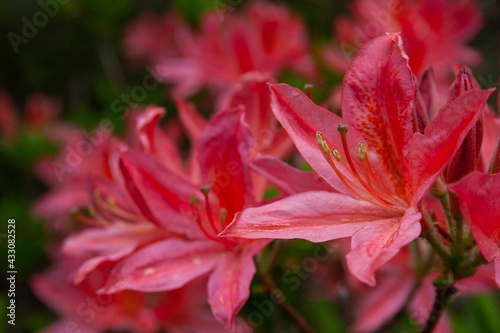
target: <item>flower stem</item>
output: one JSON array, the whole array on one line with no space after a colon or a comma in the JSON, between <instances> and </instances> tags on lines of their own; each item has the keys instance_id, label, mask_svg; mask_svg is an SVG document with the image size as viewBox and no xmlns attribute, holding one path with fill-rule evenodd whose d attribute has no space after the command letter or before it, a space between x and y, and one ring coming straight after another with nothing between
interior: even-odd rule
<instances>
[{"instance_id":1,"label":"flower stem","mask_svg":"<svg viewBox=\"0 0 500 333\"><path fill-rule=\"evenodd\" d=\"M425 326L421 332L422 333L431 333L438 322L446 307L452 298L458 291L451 283L450 285L440 288L436 288L436 295L433 306L430 313Z\"/></svg>"},{"instance_id":2,"label":"flower stem","mask_svg":"<svg viewBox=\"0 0 500 333\"><path fill-rule=\"evenodd\" d=\"M317 333L310 325L307 321L300 313L284 296L281 291L277 286L269 272L263 270L263 263L259 260L257 260L257 263L263 283L269 294L274 298L276 297L276 294L281 295L280 299L282 300L281 305L285 311L289 316L304 333Z\"/></svg>"},{"instance_id":3,"label":"flower stem","mask_svg":"<svg viewBox=\"0 0 500 333\"><path fill-rule=\"evenodd\" d=\"M432 233L433 232L429 232L425 234L425 237L428 241L434 250L439 256L442 260L444 262L448 262L450 258L450 255L445 249L439 241Z\"/></svg>"}]
</instances>

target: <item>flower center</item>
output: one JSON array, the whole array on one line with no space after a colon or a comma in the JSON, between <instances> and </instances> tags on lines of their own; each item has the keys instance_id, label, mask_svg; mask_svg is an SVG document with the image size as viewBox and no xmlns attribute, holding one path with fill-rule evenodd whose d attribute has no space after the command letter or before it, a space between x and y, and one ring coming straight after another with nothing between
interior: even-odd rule
<instances>
[{"instance_id":1,"label":"flower center","mask_svg":"<svg viewBox=\"0 0 500 333\"><path fill-rule=\"evenodd\" d=\"M339 124L337 128L340 135L345 156L343 158L338 149L330 150L327 142L323 138L321 132L316 132L316 138L320 149L328 163L345 186L356 196L362 200L381 207L388 208L397 208L404 204L400 199L390 194L391 193L375 176L370 165L368 157L368 151L364 142L359 142L357 149L357 156L359 163L357 168L350 154L346 135L348 130L348 126L344 124ZM353 177L359 182L357 183L350 179ZM343 166L342 172L339 168L338 164ZM349 173L352 177L347 177L345 173Z\"/></svg>"},{"instance_id":2,"label":"flower center","mask_svg":"<svg viewBox=\"0 0 500 333\"><path fill-rule=\"evenodd\" d=\"M201 186L200 190L204 196L205 200L205 206L204 208L207 219L205 220L201 218L201 212L198 206L200 202L199 198L195 194L191 198L191 204L196 212L195 220L199 226L205 236L209 239L215 241L224 245L228 250L235 246L238 242L233 239L229 238L220 238L216 236L223 231L227 217L228 211L224 208L220 208L219 219L219 224L215 221L212 208L209 201L210 186Z\"/></svg>"}]
</instances>

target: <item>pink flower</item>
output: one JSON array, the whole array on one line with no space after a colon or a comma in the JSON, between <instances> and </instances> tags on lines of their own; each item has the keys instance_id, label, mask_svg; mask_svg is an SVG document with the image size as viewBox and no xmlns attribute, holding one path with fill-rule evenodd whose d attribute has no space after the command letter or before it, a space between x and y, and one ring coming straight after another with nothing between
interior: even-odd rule
<instances>
[{"instance_id":1,"label":"pink flower","mask_svg":"<svg viewBox=\"0 0 500 333\"><path fill-rule=\"evenodd\" d=\"M248 156L254 139L243 119L244 115L240 108L232 108L217 114L205 127L195 145L200 178L196 179L188 174L181 174L165 166L166 161L152 150L154 140L150 140L158 127L144 125L144 141L141 151L131 149L121 154L119 161L119 180L113 184L95 180L91 185L94 195L95 217L86 219L91 223L96 224L101 228L92 228L68 239L64 247L65 253L72 255L84 254L90 258L81 265L76 277L79 282L93 271L113 266L107 283L99 292L112 293L127 290L146 292L172 290L182 287L197 277L209 274L208 287L208 299L215 317L229 328L233 327L235 317L249 296L249 286L255 272L253 256L269 242L220 238L216 237L236 213L257 203L253 193ZM151 108L142 118L157 119L157 112Z\"/></svg>"},{"instance_id":2,"label":"pink flower","mask_svg":"<svg viewBox=\"0 0 500 333\"><path fill-rule=\"evenodd\" d=\"M483 256L487 261L495 263L496 281L500 287L500 174L483 174L476 171L461 179L459 182L448 186L450 189L457 194L461 211Z\"/></svg>"},{"instance_id":3,"label":"pink flower","mask_svg":"<svg viewBox=\"0 0 500 333\"><path fill-rule=\"evenodd\" d=\"M389 34L374 38L361 49L344 79L342 100L343 110L341 118L317 106L298 90L282 84L270 86L273 93L273 110L303 156L317 173L331 186L330 191L311 191L294 195L262 207L245 209L221 235L248 238L302 238L315 242L351 237L351 251L347 256L348 268L358 279L372 286L375 282L374 272L397 253L399 249L419 236L421 214L418 208L421 200L431 185L445 167L479 117L490 91L471 90L458 97L443 110L422 133L414 133L413 109L415 89L406 56L403 51L399 35Z\"/></svg>"},{"instance_id":4,"label":"pink flower","mask_svg":"<svg viewBox=\"0 0 500 333\"><path fill-rule=\"evenodd\" d=\"M287 68L293 68L309 75L314 75L315 71L312 59L308 53L307 38L304 25L299 17L292 15L286 7L262 2L252 2L241 15L226 11L221 18L219 11L214 11L207 14L202 18L199 33L183 28L174 30L175 48L180 51L178 55L165 54L153 64L159 78L175 85L174 94L182 96L189 95L206 85L212 88L223 89L238 81L241 75L252 71L267 72L277 75Z\"/></svg>"},{"instance_id":5,"label":"pink flower","mask_svg":"<svg viewBox=\"0 0 500 333\"><path fill-rule=\"evenodd\" d=\"M48 132L53 122L59 114L61 110L61 106L59 102L55 100L38 93L32 93L26 98L23 117L17 113L14 105L10 97L4 92L0 90L0 135L10 141L17 137L21 129L29 131L41 131Z\"/></svg>"},{"instance_id":6,"label":"pink flower","mask_svg":"<svg viewBox=\"0 0 500 333\"><path fill-rule=\"evenodd\" d=\"M156 332L162 328L172 332L219 332L223 329L206 310L205 304L204 281L197 281L174 291L152 294L148 294L131 291L124 291L110 295L103 295L96 293L106 280L108 274L104 271L96 271L78 285L73 284L73 276L81 258L60 257L54 267L33 277L31 283L33 289L39 298L60 315L60 319L42 332L65 332L77 330L88 332L105 332L111 330L132 330L136 332Z\"/></svg>"},{"instance_id":7,"label":"pink flower","mask_svg":"<svg viewBox=\"0 0 500 333\"><path fill-rule=\"evenodd\" d=\"M433 67L436 72L440 93L445 93L449 83L447 79L459 64L464 63L471 65L477 64L481 59L480 55L465 44L480 30L482 23L482 16L474 1L468 0L463 1L443 0L420 0L416 1L400 0L356 0L352 6L353 18L343 18L336 20L334 28L339 45L323 49L323 58L330 67L339 72L346 71L356 50L370 39L386 32L401 32L404 46L409 58L410 67L415 74L419 75L429 66Z\"/></svg>"}]
</instances>

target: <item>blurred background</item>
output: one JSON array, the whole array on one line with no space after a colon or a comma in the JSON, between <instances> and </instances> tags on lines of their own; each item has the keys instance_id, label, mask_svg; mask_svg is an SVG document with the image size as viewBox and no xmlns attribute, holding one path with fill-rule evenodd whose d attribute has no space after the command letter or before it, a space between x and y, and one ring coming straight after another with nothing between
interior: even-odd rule
<instances>
[{"instance_id":1,"label":"blurred background","mask_svg":"<svg viewBox=\"0 0 500 333\"><path fill-rule=\"evenodd\" d=\"M204 11L217 9L225 1L199 0L144 0L140 1L60 0L57 12L44 23L34 29L26 28L26 19L33 23L34 15L42 9L42 1L22 0L3 0L0 4L0 91L11 99L18 118L17 123L0 118L0 127L4 133L14 130L16 134L7 139L3 134L0 146L0 239L3 277L6 270L6 220L16 218L16 265L17 271L16 298L17 318L15 327L6 324L5 310L8 302L6 291L8 286L5 277L0 282L3 291L0 295L0 332L33 332L51 323L58 317L34 296L29 286L30 276L51 265L47 253L51 250L49 244L58 237L58 233L47 227L31 213L34 200L48 189L34 173L34 166L42 157L56 154L58 147L46 138L43 129L29 113L29 97L39 93L51 99L59 112L56 118L73 123L89 131L105 118L112 120L116 133L122 133L124 126L119 114L113 111L112 105L124 93L130 93L131 88L140 85L148 72L143 64L133 63L124 56L123 36L128 23L144 12L159 13L170 9L195 27ZM498 87L500 43L500 1L485 0L478 3L485 18L483 27L470 43L483 57L483 62L472 70L483 88ZM450 311L456 332L500 332L500 302L498 293L461 299L454 302ZM293 12L301 16L307 24L316 58L318 47L330 41L332 36L332 23L335 18L348 12L349 1L311 0L295 0L286 2ZM319 302L311 305L308 317L318 327L335 327L342 331L340 312L330 304ZM176 117L172 101L165 93L165 84L159 84L149 91L140 102L144 104L156 104L166 107L168 111L167 120ZM326 86L339 83L342 77L322 67L322 84ZM295 254L297 261L306 256L311 247L304 242L297 242ZM402 318L401 325L394 328L394 332L415 331L414 327L408 324L408 318ZM298 85L302 79L285 73L280 81ZM235 6L225 3L231 11L237 11L251 0L226 2L239 4ZM28 33L22 38L24 28ZM194 97L203 100L203 95Z\"/></svg>"}]
</instances>

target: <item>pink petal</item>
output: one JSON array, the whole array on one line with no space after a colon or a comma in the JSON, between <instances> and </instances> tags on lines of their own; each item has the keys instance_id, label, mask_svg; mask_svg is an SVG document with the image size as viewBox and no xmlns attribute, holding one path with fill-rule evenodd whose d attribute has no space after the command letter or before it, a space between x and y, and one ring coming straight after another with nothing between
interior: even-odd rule
<instances>
[{"instance_id":1,"label":"pink petal","mask_svg":"<svg viewBox=\"0 0 500 333\"><path fill-rule=\"evenodd\" d=\"M102 264L115 262L129 255L144 245L155 241L167 237L167 233L151 226L143 225L130 225L123 229L110 227L108 228L93 228L85 230L78 234L69 237L65 240L62 251L67 255L75 257L80 256L91 256L91 258L83 262L81 266L79 267L75 277L75 283L79 283L92 271Z\"/></svg>"},{"instance_id":2,"label":"pink petal","mask_svg":"<svg viewBox=\"0 0 500 333\"><path fill-rule=\"evenodd\" d=\"M276 158L269 156L258 154L251 163L251 168L270 180L278 189L282 196L295 194L308 191L332 191L332 188L321 179L316 173L301 171Z\"/></svg>"},{"instance_id":3,"label":"pink petal","mask_svg":"<svg viewBox=\"0 0 500 333\"><path fill-rule=\"evenodd\" d=\"M493 158L494 153L497 145L500 141L500 118L496 117L494 113L490 110L486 109L484 113L484 132L483 141L481 149L482 160L484 165L488 168Z\"/></svg>"},{"instance_id":4,"label":"pink petal","mask_svg":"<svg viewBox=\"0 0 500 333\"><path fill-rule=\"evenodd\" d=\"M469 225L475 240L481 252L487 261L493 261L500 257L500 174L488 175L476 171L463 178L458 182L448 187L457 194L461 211L466 221Z\"/></svg>"},{"instance_id":5,"label":"pink petal","mask_svg":"<svg viewBox=\"0 0 500 333\"><path fill-rule=\"evenodd\" d=\"M356 322L354 328L354 332L373 332L380 328L383 324L392 318L397 312L403 308L412 289L415 282L414 274L401 265L390 269L386 272L381 273L381 277L377 276L378 281L376 286L369 289L366 293L362 294Z\"/></svg>"},{"instance_id":6,"label":"pink petal","mask_svg":"<svg viewBox=\"0 0 500 333\"><path fill-rule=\"evenodd\" d=\"M104 288L99 292L112 293L122 290L134 290L144 292L162 291L175 289L183 286L197 277L207 273L225 257L225 249L221 244L211 241L190 241L172 238L149 245L128 258L115 267Z\"/></svg>"},{"instance_id":7,"label":"pink petal","mask_svg":"<svg viewBox=\"0 0 500 333\"><path fill-rule=\"evenodd\" d=\"M422 214L413 208L409 208L403 217L387 219L365 224L365 226L354 234L351 240L351 250L346 257L348 267L351 273L361 281L371 286L375 285L375 281L374 274L376 270L397 254L402 247L408 244L420 235L421 227L419 222Z\"/></svg>"},{"instance_id":8,"label":"pink petal","mask_svg":"<svg viewBox=\"0 0 500 333\"><path fill-rule=\"evenodd\" d=\"M385 168L389 173L402 173L402 149L413 133L413 105L415 90L411 71L408 64L408 58L403 50L401 37L397 34L384 34L370 40L358 52L344 78L342 89L342 115L348 125L362 133L364 140L370 148L375 149L378 155L383 157Z\"/></svg>"},{"instance_id":9,"label":"pink petal","mask_svg":"<svg viewBox=\"0 0 500 333\"><path fill-rule=\"evenodd\" d=\"M343 151L341 139L337 129L338 124L345 124L345 120L322 108L316 105L305 95L300 90L291 87L285 84L276 84L270 86L272 97L272 109L277 118L291 137L300 153L317 173L324 179L335 189L344 193L350 193L338 178L324 157L318 145L315 132L320 131L323 135L323 139L327 141L331 149L337 149L342 152ZM361 135L354 130L350 130L347 134L348 141L354 143L351 153L352 156L357 156L357 143L363 141Z\"/></svg>"},{"instance_id":10,"label":"pink petal","mask_svg":"<svg viewBox=\"0 0 500 333\"><path fill-rule=\"evenodd\" d=\"M412 201L412 205L415 205L422 197L453 156L470 130L476 123L482 113L485 103L492 91L473 90L464 93L451 102L448 107L440 112L437 116L424 131L424 134L419 133L415 133L406 147L404 151L404 162L405 170L404 175L406 186L408 199Z\"/></svg>"},{"instance_id":11,"label":"pink petal","mask_svg":"<svg viewBox=\"0 0 500 333\"><path fill-rule=\"evenodd\" d=\"M219 263L210 277L208 285L208 290L209 296L208 301L217 320L225 324L227 329L234 329L234 320L236 316L246 302L250 294L250 285L256 270L253 257L263 247L264 243L261 243L256 246L244 248L226 255Z\"/></svg>"},{"instance_id":12,"label":"pink petal","mask_svg":"<svg viewBox=\"0 0 500 333\"><path fill-rule=\"evenodd\" d=\"M140 210L143 216L160 227L165 228L180 233L190 235L193 237L200 236L201 232L189 215L192 209L190 202L192 195L198 195L201 199L202 195L198 189L181 177L167 170L155 159L150 155L135 151L130 151L122 155L120 162L120 167L125 179L127 190Z\"/></svg>"},{"instance_id":13,"label":"pink petal","mask_svg":"<svg viewBox=\"0 0 500 333\"><path fill-rule=\"evenodd\" d=\"M203 183L209 185L220 201L220 206L226 209L230 217L247 206L251 206L254 202L248 157L248 152L253 143L253 136L243 119L244 115L242 109L229 109L214 116L201 135L198 147L199 151L198 157L203 174Z\"/></svg>"},{"instance_id":14,"label":"pink petal","mask_svg":"<svg viewBox=\"0 0 500 333\"><path fill-rule=\"evenodd\" d=\"M178 97L174 99L180 119L192 143L198 142L200 136L203 130L207 124L207 120L204 119L198 112L193 104L182 99Z\"/></svg>"},{"instance_id":15,"label":"pink petal","mask_svg":"<svg viewBox=\"0 0 500 333\"><path fill-rule=\"evenodd\" d=\"M427 114L427 119L431 120L435 118L438 113L440 101L438 95L435 78L434 72L432 67L428 67L419 77L418 82L418 89L423 99L426 108Z\"/></svg>"},{"instance_id":16,"label":"pink petal","mask_svg":"<svg viewBox=\"0 0 500 333\"><path fill-rule=\"evenodd\" d=\"M165 113L165 109L160 107L153 106L149 106L137 117L136 124L136 129L140 145L143 150L151 153L159 159L165 167L179 174L183 174L182 167L182 161L176 146L164 133L160 131L158 126L159 120Z\"/></svg>"},{"instance_id":17,"label":"pink petal","mask_svg":"<svg viewBox=\"0 0 500 333\"><path fill-rule=\"evenodd\" d=\"M393 223L397 223L401 215L400 211L392 210L378 207L343 194L319 191L312 191L294 195L261 207L247 209L236 215L234 221L219 235L254 239L259 238L276 238L289 239L300 238L315 242L319 242L351 236L365 226Z\"/></svg>"}]
</instances>

